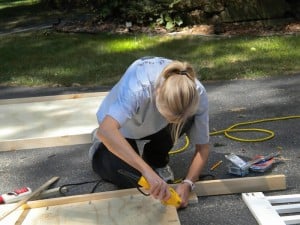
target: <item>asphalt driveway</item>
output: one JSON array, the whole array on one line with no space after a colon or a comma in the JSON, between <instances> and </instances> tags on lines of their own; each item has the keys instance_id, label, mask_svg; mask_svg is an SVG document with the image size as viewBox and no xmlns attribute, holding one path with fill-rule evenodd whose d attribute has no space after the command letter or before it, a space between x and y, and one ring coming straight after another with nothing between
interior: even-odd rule
<instances>
[{"instance_id":1,"label":"asphalt driveway","mask_svg":"<svg viewBox=\"0 0 300 225\"><path fill-rule=\"evenodd\" d=\"M243 80L204 82L209 96L210 108L210 127L211 131L224 129L236 123L268 118L273 118L296 115L300 115L300 75L296 75L250 80ZM0 152L0 193L4 193L23 186L28 186L34 189L55 175L61 177L56 186L65 184L97 179L91 168L87 155L88 145L74 145L70 146L4 152ZM227 169L227 162L224 156L229 153L234 153L246 159L250 159L258 154L266 154L280 150L284 160L274 165L271 170L263 174L284 174L287 178L287 190L264 193L268 195L281 195L295 193L300 194L300 119L289 119L252 125L251 127L270 129L276 133L274 138L264 142L240 142L229 139L221 135L211 137L211 152L207 166L202 173L210 173L219 179L232 178ZM240 194L231 195L200 197L198 204L194 204L185 209L178 211L180 219L182 225L224 225L252 225L257 223L244 203ZM104 91L109 90L109 87L89 88L84 87L70 88L36 88L0 87L0 99L85 92ZM183 177L192 155L192 148L184 152L171 157L171 165L177 177ZM82 194L90 192L93 187L93 183L73 188L69 194ZM112 190L117 188L113 185L105 183L96 188L96 192ZM214 172L209 171L210 166L219 160L224 161ZM238 134L245 135L249 138L260 136L256 133ZM262 174L249 174L249 176L258 176Z\"/></svg>"}]
</instances>

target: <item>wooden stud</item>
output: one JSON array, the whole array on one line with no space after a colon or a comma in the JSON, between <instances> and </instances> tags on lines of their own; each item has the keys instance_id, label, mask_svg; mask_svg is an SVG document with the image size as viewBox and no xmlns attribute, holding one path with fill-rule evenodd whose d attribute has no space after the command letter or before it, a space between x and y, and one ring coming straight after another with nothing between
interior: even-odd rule
<instances>
[{"instance_id":1,"label":"wooden stud","mask_svg":"<svg viewBox=\"0 0 300 225\"><path fill-rule=\"evenodd\" d=\"M33 97L21 98L5 99L1 99L0 101L0 105L16 104L23 103L43 102L48 101L64 100L69 99L87 98L94 97L103 97L107 95L109 93L107 92L90 92L92 93L87 93L71 94L59 95L43 96Z\"/></svg>"},{"instance_id":2,"label":"wooden stud","mask_svg":"<svg viewBox=\"0 0 300 225\"><path fill-rule=\"evenodd\" d=\"M282 190L286 189L286 182L285 175L270 175L266 176L248 177L238 178L226 179L216 180L200 181L195 183L195 191L198 196L219 195L239 193L248 192L253 192L278 190Z\"/></svg>"},{"instance_id":3,"label":"wooden stud","mask_svg":"<svg viewBox=\"0 0 300 225\"><path fill-rule=\"evenodd\" d=\"M16 139L14 140L0 141L0 152L3 151L7 151L24 150L28 149L45 148L49 147L66 146L82 144L87 144L91 143L91 133L88 133L84 134L79 134L59 136L54 137L36 138Z\"/></svg>"}]
</instances>

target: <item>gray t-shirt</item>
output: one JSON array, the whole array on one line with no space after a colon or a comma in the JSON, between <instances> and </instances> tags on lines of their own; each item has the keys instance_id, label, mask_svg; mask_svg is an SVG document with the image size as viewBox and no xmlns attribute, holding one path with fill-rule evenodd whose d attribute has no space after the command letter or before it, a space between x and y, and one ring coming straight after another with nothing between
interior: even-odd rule
<instances>
[{"instance_id":1,"label":"gray t-shirt","mask_svg":"<svg viewBox=\"0 0 300 225\"><path fill-rule=\"evenodd\" d=\"M120 131L124 137L134 139L139 139L157 132L166 126L168 122L158 111L155 104L155 89L156 81L162 71L172 60L160 57L144 57L133 62L119 81L111 90L105 98L97 111L97 118L99 123L108 115L117 120L120 125ZM197 144L205 144L209 142L209 132L208 101L205 89L198 79L196 81L197 89L200 96L200 102L198 110L195 116L195 121L187 135L188 135L192 143ZM92 146L90 154L92 156L96 146ZM95 139L96 142L100 140Z\"/></svg>"}]
</instances>

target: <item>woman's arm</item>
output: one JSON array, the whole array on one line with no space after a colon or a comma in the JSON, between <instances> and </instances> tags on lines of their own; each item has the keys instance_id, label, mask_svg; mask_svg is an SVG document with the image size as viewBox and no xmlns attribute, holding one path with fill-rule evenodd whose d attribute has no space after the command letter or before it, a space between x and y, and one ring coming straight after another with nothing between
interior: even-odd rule
<instances>
[{"instance_id":1,"label":"woman's arm","mask_svg":"<svg viewBox=\"0 0 300 225\"><path fill-rule=\"evenodd\" d=\"M195 182L198 180L202 170L206 163L208 158L209 152L209 144L197 144L195 147L195 152L192 161L185 179L192 180L190 181ZM182 183L178 185L176 190L179 195L181 196L182 200L182 202L181 207L185 207L189 204L188 203L189 194L191 190L191 185L188 183Z\"/></svg>"},{"instance_id":2,"label":"woman's arm","mask_svg":"<svg viewBox=\"0 0 300 225\"><path fill-rule=\"evenodd\" d=\"M169 199L170 195L167 183L162 180L152 169L134 150L119 131L120 127L119 123L115 119L110 116L106 116L103 120L99 125L99 128L97 132L98 137L103 143L111 152L131 166L138 170L146 179L150 185L149 193L157 199L165 201Z\"/></svg>"}]
</instances>

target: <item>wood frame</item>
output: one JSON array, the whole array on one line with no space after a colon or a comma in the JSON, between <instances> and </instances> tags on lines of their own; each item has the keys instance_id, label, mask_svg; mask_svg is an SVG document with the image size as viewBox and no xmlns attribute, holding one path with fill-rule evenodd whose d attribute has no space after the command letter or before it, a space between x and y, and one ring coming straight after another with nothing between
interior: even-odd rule
<instances>
[{"instance_id":1,"label":"wood frame","mask_svg":"<svg viewBox=\"0 0 300 225\"><path fill-rule=\"evenodd\" d=\"M237 194L245 192L249 192L249 190L264 191L282 190L286 189L286 182L285 175L268 175L270 176L253 177L249 177L228 179L212 180L203 181L199 181L195 183L195 190L191 194L189 198L190 203L198 203L198 198L196 197L217 195L232 194ZM33 208L49 206L63 204L68 203L72 203L84 201L99 200L108 199L114 197L119 197L127 195L131 195L140 194L140 192L135 188L127 189L88 194L65 197L55 198L43 200L30 201L26 204L25 208ZM223 188L227 186L236 186L232 189ZM243 183L247 183L247 185L242 185ZM255 185L251 185L252 182ZM171 185L174 187L177 185Z\"/></svg>"},{"instance_id":2,"label":"wood frame","mask_svg":"<svg viewBox=\"0 0 300 225\"><path fill-rule=\"evenodd\" d=\"M56 225L60 225L87 224L85 223L79 223L73 220L73 216L82 221L87 221L94 220L91 218L96 218L94 222L89 224L99 224L103 225L110 224L123 224L123 219L130 217L132 221L141 221L146 225L158 224L165 225L180 225L179 218L175 207L171 206L163 206L159 201L147 196L142 195L137 189L126 189L122 190L82 195L75 196L63 197L42 200L30 201L23 205L22 210L16 210L7 217L0 221L0 225L23 225L31 224L30 220L37 222L37 218L44 221L37 224L47 224L49 216L54 217L58 216ZM15 207L16 204L4 205L0 206L0 212L4 212ZM124 206L128 207L128 211L124 210ZM104 209L101 205L108 205ZM99 219L106 221L99 223ZM116 211L116 204L119 205ZM112 222L107 222L110 218ZM102 213L108 211L108 214ZM66 211L68 215L64 216ZM103 217L99 217L99 213ZM78 211L81 214L77 215ZM137 212L142 213L137 215ZM138 223L133 222L133 225ZM88 211L92 209L93 212Z\"/></svg>"},{"instance_id":3,"label":"wood frame","mask_svg":"<svg viewBox=\"0 0 300 225\"><path fill-rule=\"evenodd\" d=\"M72 134L60 135L48 137L34 137L14 139L0 140L0 151L11 151L29 149L49 147L62 146L74 145L81 144L87 144L91 143L91 138L90 133L83 133L79 134ZM6 105L28 103L37 103L39 102L44 103L50 101L68 100L86 98L95 98L97 97L102 98L107 95L108 92L94 92L90 93L71 94L61 95L56 95L36 97L23 98L7 99L0 100L0 111L1 107L5 107ZM95 129L97 125L95 122ZM96 121L96 115L95 118Z\"/></svg>"},{"instance_id":4,"label":"wood frame","mask_svg":"<svg viewBox=\"0 0 300 225\"><path fill-rule=\"evenodd\" d=\"M242 197L244 201L259 224L262 225L266 225L270 224L275 225L296 224L300 224L300 194L283 195L275 196L266 196L261 192L256 192L252 193L243 193ZM287 213L289 215L283 215Z\"/></svg>"},{"instance_id":5,"label":"wood frame","mask_svg":"<svg viewBox=\"0 0 300 225\"><path fill-rule=\"evenodd\" d=\"M276 190L282 190L286 188L285 177L284 175L270 175L272 176L251 177L237 178L231 179L215 180L199 181L195 183L195 192L190 194L190 204L199 202L197 196L221 195L222 194L233 194L246 192L255 188L257 191ZM108 200L114 198L121 198L125 196L129 196L142 195L138 190L134 188L135 189L127 189L112 191L97 193L63 197L41 200L30 201L22 206L24 213L19 213L19 224L21 225L20 220L24 220L30 209L40 208L70 204L88 204L94 201ZM10 206L15 204L8 205L4 205L0 206L0 212L4 212L10 209ZM170 207L174 209L169 209L168 213L175 217L179 217L178 216L174 207ZM176 224L177 220L174 220L174 224ZM248 185L243 185L246 183Z\"/></svg>"}]
</instances>

